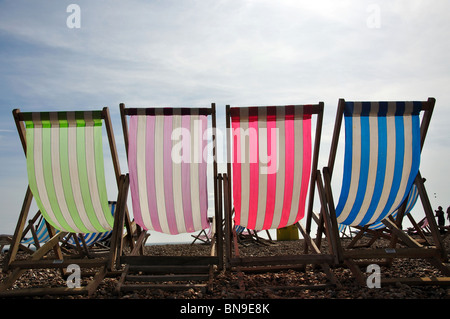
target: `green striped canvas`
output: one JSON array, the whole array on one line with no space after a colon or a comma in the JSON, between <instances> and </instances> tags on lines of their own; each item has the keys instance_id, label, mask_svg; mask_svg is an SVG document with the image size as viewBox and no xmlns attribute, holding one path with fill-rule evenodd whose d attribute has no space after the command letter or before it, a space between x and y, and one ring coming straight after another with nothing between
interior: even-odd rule
<instances>
[{"instance_id":1,"label":"green striped canvas","mask_svg":"<svg viewBox=\"0 0 450 319\"><path fill-rule=\"evenodd\" d=\"M39 208L47 221L58 230L63 231L80 233L103 232L113 229L113 217L108 206L103 157L102 130L102 120L100 111L71 112L23 113L26 127L27 153L27 168L30 187Z\"/></svg>"}]
</instances>

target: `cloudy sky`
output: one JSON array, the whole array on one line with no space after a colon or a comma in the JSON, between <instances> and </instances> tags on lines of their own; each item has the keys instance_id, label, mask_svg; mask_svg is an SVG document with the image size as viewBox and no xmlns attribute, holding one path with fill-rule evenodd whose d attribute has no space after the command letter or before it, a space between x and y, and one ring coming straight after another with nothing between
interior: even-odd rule
<instances>
[{"instance_id":1,"label":"cloudy sky","mask_svg":"<svg viewBox=\"0 0 450 319\"><path fill-rule=\"evenodd\" d=\"M218 108L218 126L224 127L224 105L269 105L325 103L325 114L319 167L326 165L338 99L359 100L425 100L432 95L438 101L423 152L421 170L433 207L450 205L449 175L446 162L450 157L447 122L450 118L450 63L448 59L450 22L448 15L450 4L447 0L369 1L232 0L88 1L46 1L0 0L0 233L13 233L27 184L25 160L11 113L14 108L30 111L110 108L123 171L127 171L119 115L119 103L123 102L130 106L207 106L214 101Z\"/></svg>"}]
</instances>

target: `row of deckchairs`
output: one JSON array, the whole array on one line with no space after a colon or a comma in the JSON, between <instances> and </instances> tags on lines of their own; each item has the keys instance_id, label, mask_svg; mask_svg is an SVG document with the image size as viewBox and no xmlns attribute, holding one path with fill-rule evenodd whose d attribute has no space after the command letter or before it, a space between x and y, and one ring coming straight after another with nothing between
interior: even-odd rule
<instances>
[{"instance_id":1,"label":"row of deckchairs","mask_svg":"<svg viewBox=\"0 0 450 319\"><path fill-rule=\"evenodd\" d=\"M52 267L64 270L71 264L98 269L94 278L84 287L75 288L59 287L52 292L67 293L92 293L109 271L120 270L121 276L117 291L161 287L158 282L184 283L168 285L174 289L192 287L192 281L206 281L211 288L213 268L236 270L242 273L255 268L271 269L290 268L296 265L319 265L332 285L339 285L330 266L346 264L360 283L364 285L364 276L357 264L362 259L424 258L428 260L446 276L450 275L443 246L419 169L421 152L435 103L433 97L423 102L351 102L341 99L338 106L328 165L320 172L318 165L324 108L324 104L254 107L226 107L227 149L227 171L219 173L217 168L216 105L206 108L130 108L120 105L123 133L128 163L128 174L121 173L108 107L98 111L23 113L15 109L13 113L26 157L29 184L4 270L8 271L8 277L0 285L0 292L4 294L21 293L11 287L26 269ZM142 246L150 231L172 234L199 232L210 227L208 212L208 177L212 183L214 198L211 254L207 256L146 256L142 254ZM241 228L258 231L281 228L296 224L304 239L304 246L297 255L248 257L240 254L235 230ZM344 249L339 234L340 225L367 228L381 223L392 234L390 249L352 250ZM104 257L75 259L73 255L64 255L59 244L67 234L105 233L111 232L109 251ZM30 256L31 260L17 260L17 256L32 197L49 227L50 239ZM433 246L423 246L402 231L401 223L412 197L412 188L417 190L432 232ZM114 215L109 210L105 178L102 133L103 124L106 129L117 187L116 209ZM343 180L339 200L335 206L331 182L343 119L345 128ZM123 249L124 233L129 234L130 250ZM129 191L134 220L130 216L127 206ZM49 293L47 286L27 293ZM316 238L310 234L313 222L317 227ZM312 210L317 197L320 207L317 213ZM212 163L212 176L208 176L208 163ZM136 223L137 231L132 230L132 223ZM322 246L323 235L328 243Z\"/></svg>"}]
</instances>

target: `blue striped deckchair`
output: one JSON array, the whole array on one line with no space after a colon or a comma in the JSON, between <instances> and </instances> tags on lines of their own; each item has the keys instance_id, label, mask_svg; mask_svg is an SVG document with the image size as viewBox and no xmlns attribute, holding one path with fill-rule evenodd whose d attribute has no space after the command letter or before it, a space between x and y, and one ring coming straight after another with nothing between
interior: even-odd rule
<instances>
[{"instance_id":1,"label":"blue striped deckchair","mask_svg":"<svg viewBox=\"0 0 450 319\"><path fill-rule=\"evenodd\" d=\"M245 228L244 226L237 225L236 224L235 229L236 234L242 234L244 232Z\"/></svg>"},{"instance_id":2,"label":"blue striped deckchair","mask_svg":"<svg viewBox=\"0 0 450 319\"><path fill-rule=\"evenodd\" d=\"M421 144L420 143L420 126L419 113L421 106L421 102L399 103L346 102L344 109L345 128L346 132L344 166L344 172L341 195L336 208L336 214L338 223L351 226L363 226L377 223L389 216L398 209L405 199L419 170Z\"/></svg>"},{"instance_id":3,"label":"blue striped deckchair","mask_svg":"<svg viewBox=\"0 0 450 319\"><path fill-rule=\"evenodd\" d=\"M26 237L21 240L21 245L33 245L38 248L42 245L49 241L51 238L44 218L40 218L37 224L35 234L30 237ZM108 232L93 233L79 234L82 236L82 240L75 240L72 235L67 236L62 241L74 246L78 245L83 246L85 243L88 247L103 241L107 239L112 235L112 231L106 231ZM116 202L109 202L109 208L113 216L114 215L116 204Z\"/></svg>"},{"instance_id":4,"label":"blue striped deckchair","mask_svg":"<svg viewBox=\"0 0 450 319\"><path fill-rule=\"evenodd\" d=\"M0 284L0 294L61 293L93 293L105 275L107 270L112 268L119 255L125 214L126 197L128 190L128 175L121 175L108 108L97 111L52 112L30 112L24 113L14 109L13 114L25 154L29 184L11 246L11 251L6 266L12 269L7 279ZM54 258L45 258L48 251L55 249L58 267L65 270L68 265L58 244L68 233L100 233L113 231L111 246L110 250L106 256L87 260L79 259L71 259L70 263L81 267L98 268L99 270L96 276L87 286L78 288L59 287L55 289L43 289L27 291L8 290L26 269L54 267ZM48 229L51 238L30 257L30 262L23 266L15 260L26 218L33 198L46 222L53 226ZM103 124L107 134L118 188L117 213L113 216L108 205L103 152Z\"/></svg>"},{"instance_id":5,"label":"blue striped deckchair","mask_svg":"<svg viewBox=\"0 0 450 319\"><path fill-rule=\"evenodd\" d=\"M40 247L41 245L46 243L50 238L50 236L44 219L42 218L38 221L37 227L35 233L36 239L34 236L28 237L26 237L21 240L21 244L26 245L33 245L37 247Z\"/></svg>"},{"instance_id":6,"label":"blue striped deckchair","mask_svg":"<svg viewBox=\"0 0 450 319\"><path fill-rule=\"evenodd\" d=\"M268 242L267 240L262 241L262 238L257 235L262 231L260 231L248 229L243 226L237 225L235 225L234 228L235 233L237 237L238 242L242 244L243 244L248 241L257 243L260 242L266 243L267 242L272 243L272 240L270 235L269 230L265 230L266 233L268 238Z\"/></svg>"},{"instance_id":7,"label":"blue striped deckchair","mask_svg":"<svg viewBox=\"0 0 450 319\"><path fill-rule=\"evenodd\" d=\"M409 247L415 249L413 254L410 249L407 254L400 249L376 252L378 258L390 258L404 256L418 258L424 257L422 246L402 231L390 218L397 212L403 215L407 206L405 202L414 183L416 185L427 216L432 216L432 211L419 170L421 152L436 99L430 98L426 101L360 102L340 100L337 113L328 166L323 169L326 198L326 205L322 204L322 209L330 210L330 215L335 217L338 224L356 227L368 227L382 223ZM344 163L340 196L336 206L334 202L331 187L331 179L335 162L342 119L344 119L345 132ZM339 246L340 259L348 264L358 257L363 259L374 256L376 250L354 251L345 251ZM446 255L439 234L435 230L434 239L435 246L433 261ZM438 267L448 274L448 269L440 263ZM356 277L363 283L361 274L356 273Z\"/></svg>"},{"instance_id":8,"label":"blue striped deckchair","mask_svg":"<svg viewBox=\"0 0 450 319\"><path fill-rule=\"evenodd\" d=\"M22 245L33 245L38 247L48 242L51 238L47 229L44 218L38 225L36 231L37 241L32 237L25 237L21 242ZM87 246L91 246L106 239L111 235L112 231L100 233L92 233L84 234L83 239ZM72 236L68 236L66 243L73 245L77 245L77 243ZM80 245L83 246L83 242L79 242Z\"/></svg>"}]
</instances>

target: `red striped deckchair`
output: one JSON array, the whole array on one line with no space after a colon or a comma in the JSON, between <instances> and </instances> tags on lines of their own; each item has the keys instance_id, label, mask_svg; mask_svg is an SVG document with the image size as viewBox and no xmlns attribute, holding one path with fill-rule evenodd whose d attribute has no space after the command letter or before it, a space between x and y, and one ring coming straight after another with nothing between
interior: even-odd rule
<instances>
[{"instance_id":1,"label":"red striped deckchair","mask_svg":"<svg viewBox=\"0 0 450 319\"><path fill-rule=\"evenodd\" d=\"M254 230L276 229L292 225L304 217L306 200L311 172L311 151L312 147L311 134L311 114L293 106L288 106L282 109L278 108L278 117L276 108L234 108L230 110L233 140L233 196L235 212L235 224ZM280 110L284 110L284 114L280 115Z\"/></svg>"},{"instance_id":2,"label":"red striped deckchair","mask_svg":"<svg viewBox=\"0 0 450 319\"><path fill-rule=\"evenodd\" d=\"M154 231L172 235L197 232L210 227L208 220L208 178L212 178L215 207L213 208L217 230L221 231L222 220L217 205L217 162L212 160L213 176L207 177L208 163L208 147L212 145L212 151L215 152L215 104L208 108L127 108L122 104L120 105L130 179L130 190L135 221L145 232ZM179 256L130 256L123 258L127 266L137 262L148 267L157 263L164 269L178 262L190 268L192 262L208 266L221 263L220 252L215 250L211 252L214 256L183 258ZM119 289L126 289L125 281L120 281ZM221 242L211 247L222 248ZM218 235L216 240L220 241L222 236ZM149 288L147 284L139 288Z\"/></svg>"},{"instance_id":3,"label":"red striped deckchair","mask_svg":"<svg viewBox=\"0 0 450 319\"><path fill-rule=\"evenodd\" d=\"M426 259L435 266L446 276L450 276L450 270L442 262L447 256L435 222L430 204L419 169L421 153L435 104L435 98L430 98L426 101L347 101L343 99L339 101L328 166L323 169L324 184L318 187L327 193L321 210L329 210L330 216L340 224L354 226L365 227L382 222L390 232L392 239L388 247L359 250L343 249L339 240L338 242L339 259L350 266L359 283L366 285L363 275L354 260L374 259L391 261L395 258L420 258ZM407 207L408 194L415 183L426 215L432 228L434 247L424 247L399 228ZM335 207L331 185L331 179L335 162L342 119L345 120L345 130L344 167L341 191L337 205ZM410 278L416 283L429 282L418 278ZM381 281L385 283L395 283L396 279ZM398 240L403 243L397 248ZM392 219L396 213L396 220Z\"/></svg>"},{"instance_id":4,"label":"red striped deckchair","mask_svg":"<svg viewBox=\"0 0 450 319\"><path fill-rule=\"evenodd\" d=\"M109 269L113 267L121 251L121 243L124 224L126 199L128 190L128 175L121 175L108 109L97 111L51 112L31 112L23 113L18 110L13 111L20 138L26 155L29 185L14 236L10 254L6 265L11 274L0 285L0 292L7 294L68 294L93 293ZM43 268L66 268L71 264L76 264L81 268L87 267L99 269L94 279L86 286L76 287L38 288L23 291L14 289L7 291L26 269ZM59 246L59 241L69 233L92 233L113 231L110 249L106 256L89 259L78 259L73 255L64 255ZM50 239L33 254L28 261L15 260L32 199L33 198L49 226ZM108 204L104 165L102 134L103 122L105 124L115 171L118 189L117 209L114 218ZM51 250L56 251L56 257L51 258L46 255Z\"/></svg>"},{"instance_id":5,"label":"red striped deckchair","mask_svg":"<svg viewBox=\"0 0 450 319\"><path fill-rule=\"evenodd\" d=\"M280 228L296 224L304 236L307 246L315 247L309 236L309 232L298 222L307 215L309 228L312 215L312 208L323 112L323 102L315 105L297 105L270 107L227 107L228 167L224 179L227 233L225 242L228 262L230 267L257 265L259 266L303 264L314 263L332 263L334 259L333 253L321 255L318 250L311 254L304 254L296 256L269 256L263 259L240 256L236 245L233 253L231 241L236 237L233 233L236 225L252 230L263 230ZM316 129L313 147L312 130L312 115L317 115ZM309 190L309 202L307 202Z\"/></svg>"}]
</instances>

